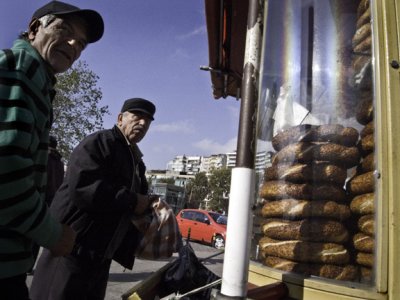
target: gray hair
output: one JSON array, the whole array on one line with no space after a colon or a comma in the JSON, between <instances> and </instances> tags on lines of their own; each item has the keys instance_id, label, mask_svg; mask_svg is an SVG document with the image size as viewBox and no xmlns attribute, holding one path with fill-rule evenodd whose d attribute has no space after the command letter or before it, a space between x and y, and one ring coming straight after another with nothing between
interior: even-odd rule
<instances>
[{"instance_id":1,"label":"gray hair","mask_svg":"<svg viewBox=\"0 0 400 300\"><path fill-rule=\"evenodd\" d=\"M45 28L57 18L55 15L49 14L44 16L43 16L38 19L41 25ZM28 31L24 31L20 33L19 38L28 40Z\"/></svg>"},{"instance_id":2,"label":"gray hair","mask_svg":"<svg viewBox=\"0 0 400 300\"><path fill-rule=\"evenodd\" d=\"M49 14L47 15L46 15L40 18L39 19L40 22L43 27L46 27L57 18L55 15Z\"/></svg>"}]
</instances>

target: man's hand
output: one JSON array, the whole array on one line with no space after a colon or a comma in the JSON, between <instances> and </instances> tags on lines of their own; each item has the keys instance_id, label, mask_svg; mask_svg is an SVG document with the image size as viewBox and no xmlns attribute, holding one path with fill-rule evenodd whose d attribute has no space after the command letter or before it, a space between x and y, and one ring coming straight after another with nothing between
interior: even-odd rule
<instances>
[{"instance_id":1,"label":"man's hand","mask_svg":"<svg viewBox=\"0 0 400 300\"><path fill-rule=\"evenodd\" d=\"M157 195L149 195L137 194L137 202L135 207L134 212L136 215L140 215L144 213L146 210L150 208L152 203L159 198L158 197Z\"/></svg>"},{"instance_id":2,"label":"man's hand","mask_svg":"<svg viewBox=\"0 0 400 300\"><path fill-rule=\"evenodd\" d=\"M63 224L63 229L61 237L58 241L53 247L49 249L53 256L64 256L70 254L73 248L75 242L76 234L68 225Z\"/></svg>"}]
</instances>

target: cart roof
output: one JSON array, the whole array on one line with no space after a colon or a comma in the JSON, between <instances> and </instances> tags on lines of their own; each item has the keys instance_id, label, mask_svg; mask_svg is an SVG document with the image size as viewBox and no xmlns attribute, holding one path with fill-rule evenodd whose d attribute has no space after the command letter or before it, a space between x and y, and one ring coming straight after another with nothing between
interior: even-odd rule
<instances>
[{"instance_id":1,"label":"cart roof","mask_svg":"<svg viewBox=\"0 0 400 300\"><path fill-rule=\"evenodd\" d=\"M232 96L240 99L240 92L243 70L248 9L248 0L205 0L206 20L208 36L209 56L209 67L213 69L211 72L211 80L213 88L213 95L215 99L224 98Z\"/></svg>"}]
</instances>

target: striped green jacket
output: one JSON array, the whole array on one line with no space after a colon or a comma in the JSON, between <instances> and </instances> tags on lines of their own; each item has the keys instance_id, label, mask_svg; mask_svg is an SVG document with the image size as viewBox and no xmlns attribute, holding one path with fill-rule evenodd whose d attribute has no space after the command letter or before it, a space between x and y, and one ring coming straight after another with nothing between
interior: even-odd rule
<instances>
[{"instance_id":1,"label":"striped green jacket","mask_svg":"<svg viewBox=\"0 0 400 300\"><path fill-rule=\"evenodd\" d=\"M5 278L25 273L32 265L33 261L31 248L32 241L44 247L52 247L60 237L62 230L61 225L52 218L48 212L44 199L46 180L47 150L52 111L51 102L55 94L54 90L55 78L47 69L46 64L39 54L26 40L16 40L12 49L0 50L0 278Z\"/></svg>"}]
</instances>

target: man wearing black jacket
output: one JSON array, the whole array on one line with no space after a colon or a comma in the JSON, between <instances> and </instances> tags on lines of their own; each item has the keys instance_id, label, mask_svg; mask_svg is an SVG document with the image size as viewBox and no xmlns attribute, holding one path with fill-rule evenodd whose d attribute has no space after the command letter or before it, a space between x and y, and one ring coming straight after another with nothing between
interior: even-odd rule
<instances>
[{"instance_id":1,"label":"man wearing black jacket","mask_svg":"<svg viewBox=\"0 0 400 300\"><path fill-rule=\"evenodd\" d=\"M137 145L145 136L154 117L155 107L150 101L140 98L125 100L118 118L117 125L111 129L99 131L86 137L75 149L71 155L65 178L55 196L50 209L54 217L63 223L68 224L76 231L77 235L75 246L72 254L64 257L55 257L48 251L44 250L36 267L30 293L32 300L50 299L55 300L104 299L111 260L115 260L126 268L132 269L134 262L134 251L141 237L140 233L131 223L131 216L144 214L149 207L148 186L145 176L145 166L142 160L142 154Z\"/></svg>"}]
</instances>

